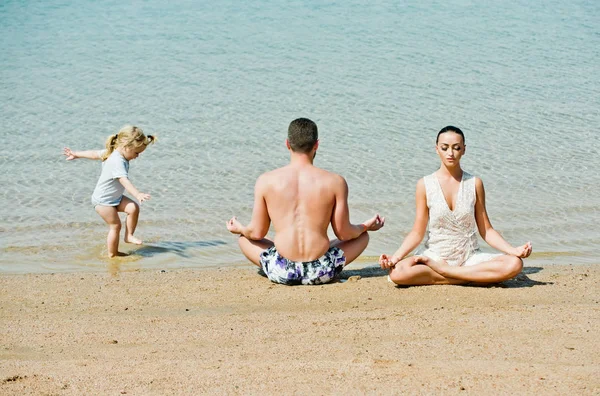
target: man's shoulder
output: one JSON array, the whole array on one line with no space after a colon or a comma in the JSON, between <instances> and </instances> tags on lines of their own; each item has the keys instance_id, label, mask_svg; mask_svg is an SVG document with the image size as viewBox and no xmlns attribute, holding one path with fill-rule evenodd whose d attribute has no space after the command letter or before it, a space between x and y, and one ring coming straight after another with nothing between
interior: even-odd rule
<instances>
[{"instance_id":1,"label":"man's shoulder","mask_svg":"<svg viewBox=\"0 0 600 396\"><path fill-rule=\"evenodd\" d=\"M259 176L256 183L267 184L273 181L279 183L287 178L294 178L298 177L298 172L289 166L284 166L264 173ZM313 179L321 180L330 184L345 184L345 179L341 175L324 169L313 166L305 170L311 173Z\"/></svg>"},{"instance_id":2,"label":"man's shoulder","mask_svg":"<svg viewBox=\"0 0 600 396\"><path fill-rule=\"evenodd\" d=\"M325 178L328 178L340 180L340 181L345 179L340 175L322 168L317 167L313 167L314 171L319 173L319 175Z\"/></svg>"},{"instance_id":3,"label":"man's shoulder","mask_svg":"<svg viewBox=\"0 0 600 396\"><path fill-rule=\"evenodd\" d=\"M326 190L336 194L343 194L347 189L347 183L345 179L342 175L319 168L319 173L318 180L316 183Z\"/></svg>"},{"instance_id":4,"label":"man's shoulder","mask_svg":"<svg viewBox=\"0 0 600 396\"><path fill-rule=\"evenodd\" d=\"M262 173L257 179L257 182L264 182L281 177L282 173L284 173L284 168L278 168L273 170Z\"/></svg>"}]
</instances>

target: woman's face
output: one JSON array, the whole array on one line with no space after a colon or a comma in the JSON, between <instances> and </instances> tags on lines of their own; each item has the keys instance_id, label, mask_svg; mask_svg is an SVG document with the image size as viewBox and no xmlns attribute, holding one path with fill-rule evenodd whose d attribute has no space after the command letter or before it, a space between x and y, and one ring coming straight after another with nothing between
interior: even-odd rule
<instances>
[{"instance_id":1,"label":"woman's face","mask_svg":"<svg viewBox=\"0 0 600 396\"><path fill-rule=\"evenodd\" d=\"M440 135L436 146L436 150L443 164L450 167L458 165L462 156L464 155L466 146L464 144L462 136L454 132L445 132Z\"/></svg>"}]
</instances>

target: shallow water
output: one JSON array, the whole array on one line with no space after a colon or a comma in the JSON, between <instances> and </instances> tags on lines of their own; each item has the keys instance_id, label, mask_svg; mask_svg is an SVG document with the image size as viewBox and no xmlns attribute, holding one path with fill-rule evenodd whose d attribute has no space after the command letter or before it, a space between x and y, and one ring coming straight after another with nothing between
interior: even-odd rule
<instances>
[{"instance_id":1,"label":"shallow water","mask_svg":"<svg viewBox=\"0 0 600 396\"><path fill-rule=\"evenodd\" d=\"M397 1L301 2L221 2L217 10L211 2L39 2L5 1L0 4L0 136L5 145L0 155L2 193L0 208L0 272L95 271L117 266L121 270L242 265L246 262L223 224L234 214L245 222L250 218L254 180L260 173L288 162L284 141L288 123L299 116L310 117L319 124L321 143L316 164L345 176L350 187L351 221L360 222L377 212L387 217L385 228L373 235L361 263L372 263L381 252L393 252L413 225L415 181L438 168L433 142L438 129L451 123L466 133L467 151L462 168L483 178L491 223L514 245L532 240L535 252L525 264L596 263L599 251L600 163L597 141L600 101L600 31L600 3L592 1L550 1L540 4L518 1L481 5L468 1L428 2L417 5ZM60 154L64 145L78 150L101 148L106 137L131 122L160 139L130 165L130 178L140 190L152 194L151 201L144 203L137 235L150 243L144 247L122 244L120 249L133 254L112 264L104 258L106 227L88 201L100 172L99 162L82 160L67 163Z\"/></svg>"}]
</instances>

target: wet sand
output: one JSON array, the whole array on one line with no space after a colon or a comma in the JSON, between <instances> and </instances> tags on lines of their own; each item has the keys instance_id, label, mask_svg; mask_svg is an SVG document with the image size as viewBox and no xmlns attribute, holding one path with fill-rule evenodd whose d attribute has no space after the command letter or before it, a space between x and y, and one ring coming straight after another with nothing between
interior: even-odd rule
<instances>
[{"instance_id":1,"label":"wet sand","mask_svg":"<svg viewBox=\"0 0 600 396\"><path fill-rule=\"evenodd\" d=\"M0 395L43 394L126 394L130 395L167 394L460 394L600 394L600 346L598 342L600 318L600 266L557 265L528 268L516 279L491 287L446 286L398 288L387 282L383 272L373 266L358 271L351 266L344 271L340 282L324 286L290 287L273 284L247 267L211 270L145 271L112 274L95 273L0 275Z\"/></svg>"}]
</instances>

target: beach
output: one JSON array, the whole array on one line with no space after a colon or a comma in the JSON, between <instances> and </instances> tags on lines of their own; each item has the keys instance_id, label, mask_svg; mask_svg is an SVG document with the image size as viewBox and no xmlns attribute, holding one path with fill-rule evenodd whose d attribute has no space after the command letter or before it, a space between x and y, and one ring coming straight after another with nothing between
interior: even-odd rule
<instances>
[{"instance_id":1,"label":"beach","mask_svg":"<svg viewBox=\"0 0 600 396\"><path fill-rule=\"evenodd\" d=\"M600 265L558 265L527 267L517 278L492 287L442 286L399 288L387 282L384 273L373 265L360 269L347 267L338 282L320 286L292 287L273 284L251 267L189 270L37 274L0 274L0 393L4 395L141 394L585 394L600 394L600 347L597 341L600 318Z\"/></svg>"}]
</instances>

